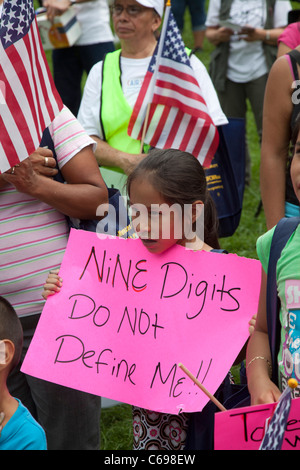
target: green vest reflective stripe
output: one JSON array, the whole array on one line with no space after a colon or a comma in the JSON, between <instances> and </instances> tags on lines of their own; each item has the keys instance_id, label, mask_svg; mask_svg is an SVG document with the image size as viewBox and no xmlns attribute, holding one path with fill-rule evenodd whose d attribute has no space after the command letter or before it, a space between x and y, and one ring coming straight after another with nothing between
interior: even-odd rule
<instances>
[{"instance_id":1,"label":"green vest reflective stripe","mask_svg":"<svg viewBox=\"0 0 300 470\"><path fill-rule=\"evenodd\" d=\"M132 113L132 109L129 105L123 93L121 83L121 77L120 56L121 50L106 54L103 62L101 104L100 119L105 141L114 148L129 153L137 154L140 153L141 142L131 138L127 133L128 124ZM147 152L150 146L144 145L144 151Z\"/></svg>"}]
</instances>

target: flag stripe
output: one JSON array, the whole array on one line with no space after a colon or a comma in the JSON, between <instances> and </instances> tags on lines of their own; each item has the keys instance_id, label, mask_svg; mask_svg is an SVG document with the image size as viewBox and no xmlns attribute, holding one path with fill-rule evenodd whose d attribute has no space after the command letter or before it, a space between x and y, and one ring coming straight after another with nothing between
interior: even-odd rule
<instances>
[{"instance_id":1,"label":"flag stripe","mask_svg":"<svg viewBox=\"0 0 300 470\"><path fill-rule=\"evenodd\" d=\"M159 77L156 82L157 87L161 79L162 83L168 82L170 87L170 85L178 86L180 91L186 96L188 96L199 102L203 104L204 107L207 111L206 103L201 93L199 93L200 88L198 82L196 85L195 80L189 81L190 75L185 72L180 74L180 78L176 73L172 74L172 70L169 66L167 68L160 64L159 69Z\"/></svg>"},{"instance_id":2,"label":"flag stripe","mask_svg":"<svg viewBox=\"0 0 300 470\"><path fill-rule=\"evenodd\" d=\"M163 128L170 112L170 108L166 108L166 106L162 111L161 116L158 123L155 127L155 131L152 138L151 137L150 145L153 145L151 146L156 147L160 137L161 133L160 129Z\"/></svg>"},{"instance_id":3,"label":"flag stripe","mask_svg":"<svg viewBox=\"0 0 300 470\"><path fill-rule=\"evenodd\" d=\"M137 139L140 140L142 136L143 127L139 125L139 120L143 120L146 115L148 103L152 103L149 95L150 93L150 83L152 78L152 74L148 71L144 78L143 85L141 89L135 104L133 111L132 116L129 123L128 130L129 135L132 133L138 133Z\"/></svg>"},{"instance_id":4,"label":"flag stripe","mask_svg":"<svg viewBox=\"0 0 300 470\"><path fill-rule=\"evenodd\" d=\"M173 76L175 78L181 79L181 81L187 81L191 84L190 85L194 84L197 89L199 85L196 79L190 72L190 66L181 65L182 69L181 70L177 69L174 69L174 66L172 66L172 61L169 60L171 59L164 58L163 57L162 62L159 66L159 69L162 74L165 74Z\"/></svg>"},{"instance_id":5,"label":"flag stripe","mask_svg":"<svg viewBox=\"0 0 300 470\"><path fill-rule=\"evenodd\" d=\"M21 125L24 126L24 119L28 126L27 134L32 133L32 140L36 142L39 140L36 132L36 127L35 122L32 116L31 108L29 107L33 105L32 101L28 101L28 93L24 91L27 90L28 82L26 80L26 69L24 66L24 50L18 51L13 45L6 51L7 57L7 61L5 67L5 69L1 72L7 76L6 89L6 94L7 102L9 102L9 108L13 110L14 118L16 122L21 120ZM24 140L26 143L28 136L24 136ZM18 69L16 70L15 65L18 64ZM20 125L18 125L18 126L20 130ZM31 94L30 90L29 94Z\"/></svg>"},{"instance_id":6,"label":"flag stripe","mask_svg":"<svg viewBox=\"0 0 300 470\"><path fill-rule=\"evenodd\" d=\"M16 134L8 133L7 128L14 129L15 125L14 121L9 114L5 116L0 116L1 140L0 154L0 158L3 163L3 166L7 169L19 162L18 153L18 148L21 153L22 149L18 145L18 143L15 145L10 138ZM10 150L12 151L8 152L3 148L2 143L4 140ZM18 129L15 127L15 133L18 134ZM24 145L23 147L23 151L27 151Z\"/></svg>"},{"instance_id":7,"label":"flag stripe","mask_svg":"<svg viewBox=\"0 0 300 470\"><path fill-rule=\"evenodd\" d=\"M164 96L155 93L153 97L153 103L164 105L166 106L179 108L186 113L195 117L202 120L208 124L209 126L210 122L207 118L207 113L190 105L189 101L182 103L182 95L178 95L174 92L168 96Z\"/></svg>"},{"instance_id":8,"label":"flag stripe","mask_svg":"<svg viewBox=\"0 0 300 470\"><path fill-rule=\"evenodd\" d=\"M180 148L180 145L176 145L174 144L174 140L179 137L181 141L181 139L180 135L178 131L178 130L181 124L183 116L183 112L180 109L176 110L176 117L175 117L172 125L170 128L170 130L168 138L166 141L166 148L169 147L176 148Z\"/></svg>"},{"instance_id":9,"label":"flag stripe","mask_svg":"<svg viewBox=\"0 0 300 470\"><path fill-rule=\"evenodd\" d=\"M1 116L3 125L6 128L1 127L1 141L4 151L7 155L9 162L10 160L10 151L12 151L11 146L12 144L17 154L26 152L26 146L23 141L27 138L29 142L33 142L26 129L24 130L25 138L24 140L21 134L25 119L22 108L19 106L19 102L23 103L24 97L23 88L18 76L15 73L14 66L13 68L7 55L4 64L0 60L0 75L5 84L5 96L6 102L10 102L10 106L2 105L0 107ZM9 135L8 144L7 146L4 138ZM0 58L3 49L0 42ZM11 77L10 81L5 77ZM18 95L14 94L17 90ZM16 98L19 94L19 100Z\"/></svg>"},{"instance_id":10,"label":"flag stripe","mask_svg":"<svg viewBox=\"0 0 300 470\"><path fill-rule=\"evenodd\" d=\"M156 85L156 97L158 94L158 90L160 96L172 96L172 94L176 94L176 96L181 97L185 97L189 102L191 107L195 108L195 113L200 105L205 111L206 105L202 98L198 94L192 90L187 88L187 82L181 82L179 83L173 80L171 76L166 77L163 77L159 80L157 80Z\"/></svg>"},{"instance_id":11,"label":"flag stripe","mask_svg":"<svg viewBox=\"0 0 300 470\"><path fill-rule=\"evenodd\" d=\"M35 38L32 33L32 28L27 36L30 44L30 49L32 54L30 68L35 71L37 75L37 79L35 82L35 87L37 95L38 101L40 105L38 109L39 117L42 127L45 128L46 126L46 122L52 122L46 105L45 99L47 99L45 88L44 79L43 75L41 71L41 64L39 61L37 54L36 42Z\"/></svg>"},{"instance_id":12,"label":"flag stripe","mask_svg":"<svg viewBox=\"0 0 300 470\"><path fill-rule=\"evenodd\" d=\"M182 119L182 125L183 129L182 130L180 129L178 133L180 134L181 133L183 137L182 138L181 143L179 148L184 151L186 151L190 142L191 137L194 131L197 124L197 120L192 118L191 116L187 117L189 118L188 123L186 123L187 116L185 119ZM195 137L198 138L198 135Z\"/></svg>"},{"instance_id":13,"label":"flag stripe","mask_svg":"<svg viewBox=\"0 0 300 470\"><path fill-rule=\"evenodd\" d=\"M50 113L51 122L62 107L62 103L59 95L55 87L46 58L44 52L39 33L36 17L33 22L33 29L35 41L34 42L37 52L37 62L41 69L41 75L40 79L42 84L46 83L45 84L46 93L44 97Z\"/></svg>"},{"instance_id":14,"label":"flag stripe","mask_svg":"<svg viewBox=\"0 0 300 470\"><path fill-rule=\"evenodd\" d=\"M30 61L28 47L28 41L25 37L24 42L20 43L17 49L20 56L23 60L22 83L24 91L24 96L26 91L26 95L29 107L29 109L34 109L38 107L38 102L34 93L35 89L35 82L30 72L33 70L28 65L26 68L25 64L30 64ZM43 131L40 125L40 121L35 114L28 112L27 122L30 126L33 133L35 128L38 140L38 135ZM22 91L20 88L20 94Z\"/></svg>"}]
</instances>

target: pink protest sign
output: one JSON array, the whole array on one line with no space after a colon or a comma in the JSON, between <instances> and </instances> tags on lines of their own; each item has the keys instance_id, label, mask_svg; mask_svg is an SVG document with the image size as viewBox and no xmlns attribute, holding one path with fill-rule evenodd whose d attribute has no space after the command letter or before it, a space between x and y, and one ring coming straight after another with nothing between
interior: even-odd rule
<instances>
[{"instance_id":1,"label":"pink protest sign","mask_svg":"<svg viewBox=\"0 0 300 470\"><path fill-rule=\"evenodd\" d=\"M63 282L62 290L47 300L22 369L27 374L83 391L153 410L176 414L182 411L190 412L203 409L209 398L177 367L180 362L214 395L248 337L248 322L257 309L260 280L260 263L256 260L241 258L236 255L190 251L176 245L161 255L150 254L139 240L109 238L101 239L94 233L72 230L60 272Z\"/></svg>"},{"instance_id":2,"label":"pink protest sign","mask_svg":"<svg viewBox=\"0 0 300 470\"><path fill-rule=\"evenodd\" d=\"M266 419L272 416L276 407L276 403L263 405L251 406L218 413L215 414L215 450L259 450L260 445L264 435ZM300 450L300 399L296 397L292 402L282 446L282 450Z\"/></svg>"}]
</instances>

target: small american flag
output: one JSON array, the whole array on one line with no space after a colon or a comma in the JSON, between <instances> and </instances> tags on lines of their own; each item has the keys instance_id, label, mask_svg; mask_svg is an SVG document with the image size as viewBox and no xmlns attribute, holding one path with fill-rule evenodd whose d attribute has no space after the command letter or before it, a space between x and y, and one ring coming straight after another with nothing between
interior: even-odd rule
<instances>
[{"instance_id":1,"label":"small american flag","mask_svg":"<svg viewBox=\"0 0 300 470\"><path fill-rule=\"evenodd\" d=\"M170 8L167 5L160 39L150 63L150 64L132 113L128 128L128 135L135 139L141 140L154 147L163 148L175 148L189 152L199 159L202 165L208 167L218 147L219 139L218 132L210 116L199 85L195 77L178 28Z\"/></svg>"},{"instance_id":2,"label":"small american flag","mask_svg":"<svg viewBox=\"0 0 300 470\"><path fill-rule=\"evenodd\" d=\"M290 410L292 397L291 389L288 385L280 397L280 398L276 407L273 415L269 421L267 429L262 442L260 446L260 450L281 450L282 446L287 423Z\"/></svg>"},{"instance_id":3,"label":"small american flag","mask_svg":"<svg viewBox=\"0 0 300 470\"><path fill-rule=\"evenodd\" d=\"M0 168L0 172L4 172L30 155L39 145L43 131L53 120L62 107L62 103L54 84L40 39L32 0L4 0L0 24Z\"/></svg>"}]
</instances>

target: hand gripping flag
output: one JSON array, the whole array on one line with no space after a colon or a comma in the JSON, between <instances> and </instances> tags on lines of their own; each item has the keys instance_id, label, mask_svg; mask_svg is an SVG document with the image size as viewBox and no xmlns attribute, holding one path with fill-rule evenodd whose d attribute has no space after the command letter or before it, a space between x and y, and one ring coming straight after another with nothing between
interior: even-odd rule
<instances>
[{"instance_id":1,"label":"hand gripping flag","mask_svg":"<svg viewBox=\"0 0 300 470\"><path fill-rule=\"evenodd\" d=\"M52 121L63 105L54 84L41 43L32 0L4 0L0 24L0 172L3 172L28 157L39 145L44 130Z\"/></svg>"},{"instance_id":2,"label":"hand gripping flag","mask_svg":"<svg viewBox=\"0 0 300 470\"><path fill-rule=\"evenodd\" d=\"M200 163L204 166L209 166L218 146L219 141L218 132L210 116L199 85L195 77L179 31L169 6L167 6L160 38L150 63L132 113L128 128L128 135L136 139L158 148L174 148L189 152L199 159Z\"/></svg>"},{"instance_id":3,"label":"hand gripping flag","mask_svg":"<svg viewBox=\"0 0 300 470\"><path fill-rule=\"evenodd\" d=\"M267 426L268 426L260 447L260 450L281 450L282 445L286 428L291 405L292 396L291 389L296 387L298 385L297 380L291 379L288 381L288 385L282 394L275 409L273 416L268 420Z\"/></svg>"}]
</instances>

